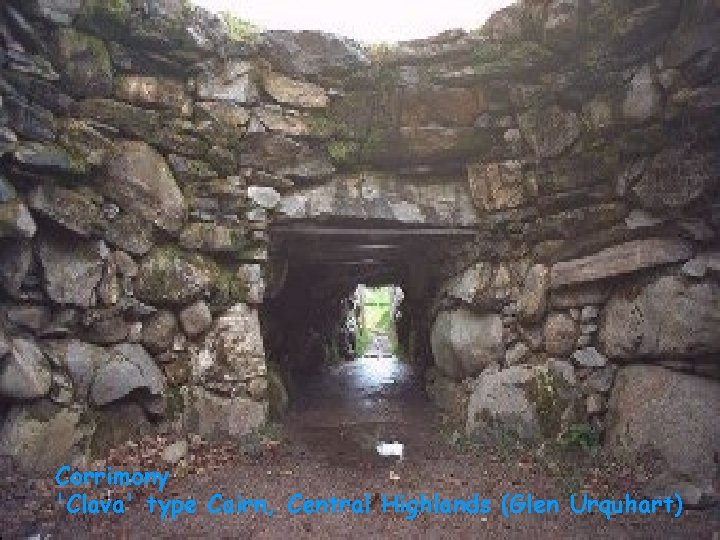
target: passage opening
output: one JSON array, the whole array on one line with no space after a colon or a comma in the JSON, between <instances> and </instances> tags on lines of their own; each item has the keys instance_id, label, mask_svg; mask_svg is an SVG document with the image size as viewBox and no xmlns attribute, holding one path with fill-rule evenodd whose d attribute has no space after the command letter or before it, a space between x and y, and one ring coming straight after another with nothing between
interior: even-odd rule
<instances>
[{"instance_id":1,"label":"passage opening","mask_svg":"<svg viewBox=\"0 0 720 540\"><path fill-rule=\"evenodd\" d=\"M387 286L373 287L361 284L356 289L353 295L353 309L348 315L348 324L354 336L354 357L381 360L396 357L402 357L398 332L398 324L402 316L400 309L404 294L401 288L396 286Z\"/></svg>"}]
</instances>

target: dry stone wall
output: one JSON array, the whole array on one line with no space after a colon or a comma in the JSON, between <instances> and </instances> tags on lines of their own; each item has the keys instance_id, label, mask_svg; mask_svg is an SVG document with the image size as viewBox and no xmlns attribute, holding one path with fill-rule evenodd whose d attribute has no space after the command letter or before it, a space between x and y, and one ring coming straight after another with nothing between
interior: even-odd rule
<instances>
[{"instance_id":1,"label":"dry stone wall","mask_svg":"<svg viewBox=\"0 0 720 540\"><path fill-rule=\"evenodd\" d=\"M0 270L2 286L0 325L0 453L13 455L25 469L45 469L65 460L102 452L123 439L160 429L188 429L207 438L240 438L265 424L268 406L265 357L256 308L263 296L269 215L280 200L278 191L293 182L240 157L247 132L265 132L265 122L291 131L295 117L275 102L273 95L298 107L316 106L303 84L276 77L259 78L254 45L232 40L218 20L181 2L44 2L4 2L1 9L0 138L2 169L0 176Z\"/></svg>"},{"instance_id":2,"label":"dry stone wall","mask_svg":"<svg viewBox=\"0 0 720 540\"><path fill-rule=\"evenodd\" d=\"M391 52L388 61L405 75L410 57L421 74L435 83L486 94L485 108L475 120L475 130L487 134L486 147L467 159L467 177L483 234L479 260L450 279L438 294L432 340L436 366L428 373L428 390L438 403L463 421L469 435L485 438L512 436L527 440L555 439L586 425L609 446L632 453L655 451L678 477L691 478L707 490L716 476L720 434L712 413L720 398L718 273L714 268L718 253L718 163L717 96L720 70L716 33L720 8L717 3L648 2L522 2L495 15L477 38L448 36L429 45ZM472 50L473 58L450 66L461 50ZM435 61L444 49L449 57Z\"/></svg>"},{"instance_id":3,"label":"dry stone wall","mask_svg":"<svg viewBox=\"0 0 720 540\"><path fill-rule=\"evenodd\" d=\"M0 16L0 154L0 301L0 448L33 469L110 444L125 433L118 425L118 411L130 419L127 432L176 423L210 438L238 437L263 424L267 408L268 376L257 313L268 277L268 224L320 221L471 228L476 233L457 260L444 260L443 279L432 285L423 327L435 353L427 388L439 404L462 419L469 431L488 435L509 430L524 439L555 438L574 425L588 425L609 444L633 451L654 444L675 470L707 480L719 447L714 411L719 398L719 145L720 5L715 1L525 0L496 14L477 32L451 31L430 39L366 49L346 39L313 32L269 32L253 39L233 39L218 20L178 0L16 1L3 3ZM648 396L674 387L689 404L654 413L633 389L633 380L648 386ZM672 415L675 429L658 438L648 436L647 425L665 425ZM676 421L683 410L698 412L691 430ZM41 458L36 450L50 442L54 451Z\"/></svg>"}]
</instances>

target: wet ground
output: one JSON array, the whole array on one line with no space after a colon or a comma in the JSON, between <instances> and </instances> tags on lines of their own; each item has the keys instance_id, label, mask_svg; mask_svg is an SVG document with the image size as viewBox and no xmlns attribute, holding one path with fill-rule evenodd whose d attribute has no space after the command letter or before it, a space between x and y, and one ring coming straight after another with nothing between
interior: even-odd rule
<instances>
[{"instance_id":1,"label":"wet ground","mask_svg":"<svg viewBox=\"0 0 720 540\"><path fill-rule=\"evenodd\" d=\"M320 373L312 374L297 382L304 395L296 399L287 422L290 437L302 451L312 452L328 463L339 465L353 465L359 463L382 462L376 448L379 443L398 443L403 445L403 459L410 458L413 453L436 446L429 443L440 436L434 428L434 410L422 391L421 383L409 365L391 355L372 350L367 356L359 360L334 366Z\"/></svg>"},{"instance_id":2,"label":"wet ground","mask_svg":"<svg viewBox=\"0 0 720 540\"><path fill-rule=\"evenodd\" d=\"M146 497L158 494L153 490L133 490L134 499L124 516L70 516L58 510L57 491L48 481L32 482L6 475L0 497L0 537L73 538L314 538L559 538L578 539L593 538L626 539L685 538L715 540L720 536L720 509L687 511L679 520L663 515L615 517L611 521L599 515L573 516L567 508L566 494L572 491L617 497L636 492L650 475L642 466L614 463L600 457L539 456L538 452L451 445L440 427L440 417L424 397L418 380L406 363L380 355L333 367L298 382L302 391L289 414L283 434L269 434L256 453L230 446L216 447L193 440L187 458L174 467L164 497L193 498L200 504L197 514L164 521L142 508ZM427 513L410 521L406 513L382 512L381 495L413 497L421 495L468 499L476 493L492 501L492 512L486 515ZM140 470L168 469L159 456L169 440L155 438L120 448L105 461L92 466ZM292 495L299 493L305 498L369 498L370 513L292 514L286 505ZM559 499L563 507L559 513L502 517L498 502L506 491ZM266 499L273 515L246 513L211 515L204 504L217 492L229 499L245 498ZM403 444L403 458L378 456L377 445L381 442ZM125 491L99 490L94 496L124 497Z\"/></svg>"}]
</instances>

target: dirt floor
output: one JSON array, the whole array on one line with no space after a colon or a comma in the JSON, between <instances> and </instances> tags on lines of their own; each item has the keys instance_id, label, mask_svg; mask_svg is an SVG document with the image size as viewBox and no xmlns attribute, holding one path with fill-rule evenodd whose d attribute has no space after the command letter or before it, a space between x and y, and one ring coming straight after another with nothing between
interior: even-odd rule
<instances>
[{"instance_id":1,"label":"dirt floor","mask_svg":"<svg viewBox=\"0 0 720 540\"><path fill-rule=\"evenodd\" d=\"M162 496L154 488L98 489L89 492L92 496L118 498L133 493L123 516L69 516L57 501L59 492L66 496L71 490L55 488L49 479L30 481L6 471L0 473L0 538L389 538L586 538L639 539L684 538L717 540L720 536L720 509L718 505L700 510L686 510L678 520L664 514L617 516L610 520L601 515L573 515L568 506L568 493L587 493L596 498L623 498L627 492L638 495L655 472L651 463L616 463L601 454L575 453L515 449L501 445L485 448L460 441L439 428L441 419L425 400L408 368L399 362L365 359L331 370L321 376L299 381L305 397L297 400L283 428L269 431L254 443L238 447L210 445L192 438L187 456L175 467L163 462L161 452L173 439L154 437L126 445L113 452L106 461L93 463L88 469L171 470L171 477ZM477 493L492 504L489 514L423 514L409 521L404 514L382 513L382 494L415 497L423 494L466 499ZM287 509L288 499L298 492L309 498L370 498L371 513L360 515L350 513L303 515L291 515ZM536 498L559 499L560 513L503 517L499 502L504 493L532 494ZM273 515L250 513L211 515L204 506L215 492L227 498L266 499ZM144 508L148 496L198 500L198 513L164 521ZM378 457L375 444L380 441L404 443L404 459Z\"/></svg>"}]
</instances>

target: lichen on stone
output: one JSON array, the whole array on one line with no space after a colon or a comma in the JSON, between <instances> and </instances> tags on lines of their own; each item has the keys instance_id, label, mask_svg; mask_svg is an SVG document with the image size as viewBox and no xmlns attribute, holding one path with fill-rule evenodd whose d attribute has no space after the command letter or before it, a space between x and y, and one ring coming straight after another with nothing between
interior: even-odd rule
<instances>
[{"instance_id":1,"label":"lichen on stone","mask_svg":"<svg viewBox=\"0 0 720 540\"><path fill-rule=\"evenodd\" d=\"M81 19L85 19L90 22L109 23L117 25L124 25L128 23L131 11L131 6L129 0L84 0L83 4L83 8L80 14Z\"/></svg>"}]
</instances>

